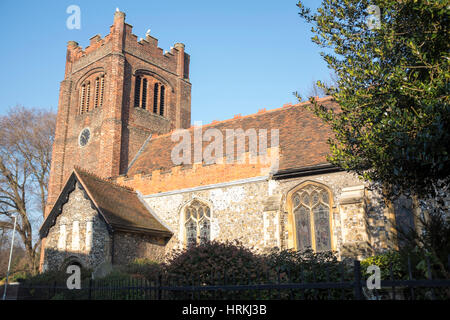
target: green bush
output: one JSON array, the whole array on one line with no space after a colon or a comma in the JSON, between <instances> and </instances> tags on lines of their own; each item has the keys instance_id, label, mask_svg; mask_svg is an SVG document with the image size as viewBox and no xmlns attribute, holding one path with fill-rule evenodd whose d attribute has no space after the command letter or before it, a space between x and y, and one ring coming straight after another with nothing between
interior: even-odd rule
<instances>
[{"instance_id":1,"label":"green bush","mask_svg":"<svg viewBox=\"0 0 450 320\"><path fill-rule=\"evenodd\" d=\"M168 278L189 285L220 285L224 284L231 285L244 285L248 284L316 282L350 280L352 275L351 270L345 262L339 262L332 252L315 253L311 250L300 252L274 249L266 254L258 254L238 242L233 243L229 242L221 243L213 241L179 251L165 266L164 269ZM244 290L232 292L228 291L221 293L218 298L213 292L206 292L199 294L192 294L186 298L201 299L205 298L260 299L311 299L344 298L352 294L352 290L301 289L286 290L273 290L248 291Z\"/></svg>"},{"instance_id":2,"label":"green bush","mask_svg":"<svg viewBox=\"0 0 450 320\"><path fill-rule=\"evenodd\" d=\"M301 283L333 282L348 281L352 281L353 277L353 267L346 261L338 261L334 253L329 251L325 252L315 252L310 249L303 251L273 249L264 257L267 259L270 269L277 273L280 282ZM284 292L281 298L286 298L289 294L291 298L298 299L335 299L346 298L352 296L352 290L322 289L307 289L305 290L293 290Z\"/></svg>"},{"instance_id":3,"label":"green bush","mask_svg":"<svg viewBox=\"0 0 450 320\"><path fill-rule=\"evenodd\" d=\"M164 271L171 276L183 279L187 283L209 283L213 282L232 283L246 283L251 279L255 279L258 277L264 277L268 270L268 265L262 256L256 254L250 249L237 242L220 242L213 241L176 251L164 267Z\"/></svg>"},{"instance_id":4,"label":"green bush","mask_svg":"<svg viewBox=\"0 0 450 320\"><path fill-rule=\"evenodd\" d=\"M163 265L159 263L146 258L138 258L124 268L124 272L136 276L141 276L149 281L155 281L158 279L158 275L162 273L163 269Z\"/></svg>"},{"instance_id":5,"label":"green bush","mask_svg":"<svg viewBox=\"0 0 450 320\"><path fill-rule=\"evenodd\" d=\"M407 278L407 269L405 269L404 260L403 262L402 257L399 252L393 251L388 251L388 252L370 257L367 258L361 261L361 267L362 273L365 278L369 277L372 273L367 273L367 268L371 265L375 265L380 268L381 276L381 280L391 280L391 268L392 270L392 275L394 279L398 280Z\"/></svg>"}]
</instances>

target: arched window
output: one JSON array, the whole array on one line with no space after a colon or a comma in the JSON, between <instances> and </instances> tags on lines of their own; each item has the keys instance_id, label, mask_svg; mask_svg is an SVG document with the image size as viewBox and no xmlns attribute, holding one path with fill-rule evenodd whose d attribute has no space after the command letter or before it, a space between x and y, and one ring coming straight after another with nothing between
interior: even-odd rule
<instances>
[{"instance_id":1,"label":"arched window","mask_svg":"<svg viewBox=\"0 0 450 320\"><path fill-rule=\"evenodd\" d=\"M325 187L311 183L301 187L293 192L291 196L291 211L293 223L294 245L296 249L302 251L308 248L312 248L316 252L332 250L331 235L331 198L330 193Z\"/></svg>"},{"instance_id":2,"label":"arched window","mask_svg":"<svg viewBox=\"0 0 450 320\"><path fill-rule=\"evenodd\" d=\"M211 217L210 212L210 208L205 204L195 199L190 205L186 207L184 211L184 215L185 239L186 245L194 245L203 243L210 240L210 221Z\"/></svg>"},{"instance_id":3,"label":"arched window","mask_svg":"<svg viewBox=\"0 0 450 320\"><path fill-rule=\"evenodd\" d=\"M146 77L142 76L136 76L135 87L135 101L134 105L135 107L139 107L143 109L147 109L147 93L149 80Z\"/></svg>"},{"instance_id":4,"label":"arched window","mask_svg":"<svg viewBox=\"0 0 450 320\"><path fill-rule=\"evenodd\" d=\"M136 76L135 82L134 101L134 107L139 108L145 109L151 111L155 114L159 115L164 116L166 108L167 101L166 92L166 87L161 82L150 76L141 74Z\"/></svg>"},{"instance_id":5,"label":"arched window","mask_svg":"<svg viewBox=\"0 0 450 320\"><path fill-rule=\"evenodd\" d=\"M80 91L79 98L80 96L80 103L79 110L80 114L82 114L86 112L89 112L90 98L90 83L89 81L85 81L81 86Z\"/></svg>"},{"instance_id":6,"label":"arched window","mask_svg":"<svg viewBox=\"0 0 450 320\"><path fill-rule=\"evenodd\" d=\"M82 83L79 90L79 114L83 114L88 112L93 109L103 106L104 94L104 74L100 75L96 74L97 75L93 75L84 81ZM92 98L91 95L91 82L93 87Z\"/></svg>"}]
</instances>

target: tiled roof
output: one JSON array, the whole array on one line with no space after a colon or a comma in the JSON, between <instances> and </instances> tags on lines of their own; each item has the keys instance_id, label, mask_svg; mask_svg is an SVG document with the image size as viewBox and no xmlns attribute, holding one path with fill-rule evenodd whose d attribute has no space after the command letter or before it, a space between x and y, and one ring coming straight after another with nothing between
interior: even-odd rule
<instances>
[{"instance_id":1,"label":"tiled roof","mask_svg":"<svg viewBox=\"0 0 450 320\"><path fill-rule=\"evenodd\" d=\"M170 233L170 231L165 227L152 215L139 198L136 192L129 188L118 185L100 178L79 168L75 168L75 173L80 179L88 194L92 199L100 210L109 224L116 229L122 229L148 231L159 233Z\"/></svg>"},{"instance_id":2,"label":"tiled roof","mask_svg":"<svg viewBox=\"0 0 450 320\"><path fill-rule=\"evenodd\" d=\"M332 135L329 127L311 112L303 108L307 103L285 106L281 108L267 111L263 110L255 114L244 116L235 116L235 118L223 121L214 121L210 124L202 126L202 131L212 128L218 129L223 133L224 141L223 149L225 153L225 129L241 129L245 130L253 128L257 130L268 129L268 147L270 147L270 129L279 129L279 136L280 156L279 171L284 170L304 167L327 163L326 156L329 152L329 146L326 140ZM175 166L171 160L171 149L180 142L172 142L171 137L172 132L164 135L157 136L151 139L144 150L135 161L126 175L131 176L138 174L148 174L155 170L165 170ZM329 97L318 99L325 106L335 109L339 106ZM194 128L187 129L190 133L192 142ZM204 142L204 147L210 143Z\"/></svg>"},{"instance_id":3,"label":"tiled roof","mask_svg":"<svg viewBox=\"0 0 450 320\"><path fill-rule=\"evenodd\" d=\"M69 178L58 199L47 218L44 222L40 231L41 237L45 237L50 227L54 225L57 215L59 215L64 204L68 199L68 195L74 188L75 182L78 181L83 187L90 199L98 209L107 224L114 230L122 230L145 233L163 236L171 236L172 233L154 216L139 198L138 194L130 188L124 187L103 179L89 172L83 170L79 168L75 168L70 178Z\"/></svg>"}]
</instances>

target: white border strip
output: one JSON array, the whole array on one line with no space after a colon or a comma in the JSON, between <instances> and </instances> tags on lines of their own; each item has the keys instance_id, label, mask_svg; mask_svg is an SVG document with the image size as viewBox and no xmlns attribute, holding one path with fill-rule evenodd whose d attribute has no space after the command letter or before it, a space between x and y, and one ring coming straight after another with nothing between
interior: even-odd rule
<instances>
[{"instance_id":1,"label":"white border strip","mask_svg":"<svg viewBox=\"0 0 450 320\"><path fill-rule=\"evenodd\" d=\"M205 190L217 188L226 187L243 184L248 183L265 181L269 181L269 176L261 176L259 177L249 178L227 182L196 187L176 190L165 192L155 194L145 195L142 196L143 199L160 197L165 196L183 193L190 192L200 191Z\"/></svg>"}]
</instances>

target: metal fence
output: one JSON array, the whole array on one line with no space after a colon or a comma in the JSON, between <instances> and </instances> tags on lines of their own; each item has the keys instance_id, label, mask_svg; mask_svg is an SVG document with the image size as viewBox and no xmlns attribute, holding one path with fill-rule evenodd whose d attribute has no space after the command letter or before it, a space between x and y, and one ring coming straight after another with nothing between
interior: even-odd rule
<instances>
[{"instance_id":1,"label":"metal fence","mask_svg":"<svg viewBox=\"0 0 450 320\"><path fill-rule=\"evenodd\" d=\"M362 275L360 262L355 260L352 266L346 268L341 264L336 270L329 266L320 270L302 269L294 275L288 270L279 269L269 274L261 275L240 275L214 274L206 275L200 279L193 279L185 276L161 274L155 275L154 280L132 277L125 279L101 279L97 280L85 279L81 285L81 289L68 290L65 283L38 284L31 282L23 282L19 288L18 299L37 299L41 300L52 299L111 300L224 300L232 299L245 300L249 299L254 300L278 299L283 300L387 300L415 300L419 299L442 300L450 300L450 280L433 278L433 272L427 259L427 277L423 279L414 279L410 262L408 266L408 279L395 279L392 265L390 271L390 279L381 279L381 289L367 290L366 281ZM450 273L450 256L448 269Z\"/></svg>"}]
</instances>

